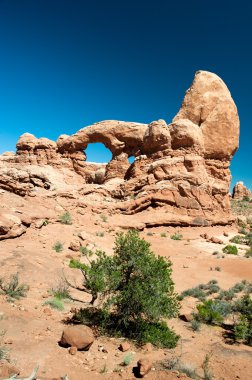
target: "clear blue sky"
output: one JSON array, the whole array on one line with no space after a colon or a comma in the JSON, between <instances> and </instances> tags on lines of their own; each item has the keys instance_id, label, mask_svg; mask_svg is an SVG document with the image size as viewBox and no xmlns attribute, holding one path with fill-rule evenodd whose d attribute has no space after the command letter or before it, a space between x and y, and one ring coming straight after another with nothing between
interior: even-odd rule
<instances>
[{"instance_id":1,"label":"clear blue sky","mask_svg":"<svg viewBox=\"0 0 252 380\"><path fill-rule=\"evenodd\" d=\"M226 82L238 107L241 123L240 148L232 162L233 181L243 180L247 186L252 187L251 152L252 132L251 123L252 95L252 5L250 1L204 0L65 0L0 0L0 153L14 148L19 135L26 132L56 140L61 133L72 134L82 127L104 119L114 119L148 123L161 117L169 123L178 110L186 90L192 81L195 71L200 69L215 72ZM100 151L100 158L96 147L89 147L88 160L99 161L108 159L104 151Z\"/></svg>"}]
</instances>

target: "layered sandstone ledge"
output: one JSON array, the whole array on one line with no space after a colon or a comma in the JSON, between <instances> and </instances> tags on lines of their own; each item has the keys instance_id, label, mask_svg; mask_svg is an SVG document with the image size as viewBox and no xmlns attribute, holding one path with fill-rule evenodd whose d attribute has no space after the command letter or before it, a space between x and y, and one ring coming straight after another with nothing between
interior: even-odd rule
<instances>
[{"instance_id":1,"label":"layered sandstone ledge","mask_svg":"<svg viewBox=\"0 0 252 380\"><path fill-rule=\"evenodd\" d=\"M88 201L88 193L99 194L96 210L109 208L110 212L131 215L137 214L142 215L142 221L145 226L166 224L183 225L205 225L230 223L233 219L230 207L229 190L231 177L229 168L231 159L238 147L239 139L239 120L235 104L227 87L217 75L204 71L198 71L191 86L185 95L181 108L171 123L167 125L163 119L147 124L109 120L100 122L82 129L71 136L61 135L56 143L43 137L39 139L25 132L18 141L16 154L5 154L0 157L0 188L22 196L45 196L58 189L70 191L71 185L78 190L83 202ZM102 142L112 153L112 160L106 165L86 162L85 150L89 143ZM136 157L134 163L130 164L128 158L132 156Z\"/></svg>"}]
</instances>

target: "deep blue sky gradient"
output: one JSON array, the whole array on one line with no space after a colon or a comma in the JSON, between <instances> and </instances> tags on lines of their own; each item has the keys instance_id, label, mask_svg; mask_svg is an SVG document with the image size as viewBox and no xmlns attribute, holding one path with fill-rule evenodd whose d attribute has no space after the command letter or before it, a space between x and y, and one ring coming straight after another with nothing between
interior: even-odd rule
<instances>
[{"instance_id":1,"label":"deep blue sky gradient","mask_svg":"<svg viewBox=\"0 0 252 380\"><path fill-rule=\"evenodd\" d=\"M228 86L237 105L241 122L240 148L232 162L233 183L241 179L252 189L251 151L252 131L251 125L252 93L252 5L251 1L156 0L0 0L0 153L9 150L14 150L16 141L21 134L26 132L56 140L61 133L72 134L82 127L104 119L116 119L148 123L156 119L163 118L169 123L179 109L185 90L189 87L195 72L200 69L214 72L220 76ZM93 161L109 160L104 150L90 146L88 150L88 160Z\"/></svg>"}]
</instances>

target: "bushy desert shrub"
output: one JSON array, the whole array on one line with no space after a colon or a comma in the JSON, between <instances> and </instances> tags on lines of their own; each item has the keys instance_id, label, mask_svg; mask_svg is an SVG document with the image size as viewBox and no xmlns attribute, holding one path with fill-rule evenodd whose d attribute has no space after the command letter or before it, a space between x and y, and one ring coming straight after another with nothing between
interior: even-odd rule
<instances>
[{"instance_id":1,"label":"bushy desert shrub","mask_svg":"<svg viewBox=\"0 0 252 380\"><path fill-rule=\"evenodd\" d=\"M63 311L64 309L64 305L62 301L58 298L54 297L54 298L48 300L43 304L46 305L47 305L51 307L52 308L56 309L60 311Z\"/></svg>"},{"instance_id":2,"label":"bushy desert shrub","mask_svg":"<svg viewBox=\"0 0 252 380\"><path fill-rule=\"evenodd\" d=\"M238 250L236 246L234 245L228 245L223 248L223 252L227 254L237 255L238 254Z\"/></svg>"},{"instance_id":3,"label":"bushy desert shrub","mask_svg":"<svg viewBox=\"0 0 252 380\"><path fill-rule=\"evenodd\" d=\"M55 243L52 248L54 250L58 253L63 251L63 243L62 243L59 241L55 242Z\"/></svg>"},{"instance_id":4,"label":"bushy desert shrub","mask_svg":"<svg viewBox=\"0 0 252 380\"><path fill-rule=\"evenodd\" d=\"M8 296L9 300L15 299L19 300L21 298L26 297L29 286L25 284L20 284L19 281L19 274L17 273L10 277L9 281L6 281L2 278L0 278L0 292Z\"/></svg>"},{"instance_id":5,"label":"bushy desert shrub","mask_svg":"<svg viewBox=\"0 0 252 380\"><path fill-rule=\"evenodd\" d=\"M71 214L67 211L65 212L59 216L59 219L61 223L67 225L71 225L72 223L72 218Z\"/></svg>"},{"instance_id":6,"label":"bushy desert shrub","mask_svg":"<svg viewBox=\"0 0 252 380\"><path fill-rule=\"evenodd\" d=\"M174 233L173 236L172 234L170 238L173 240L181 240L183 237L183 235L178 232Z\"/></svg>"},{"instance_id":7,"label":"bushy desert shrub","mask_svg":"<svg viewBox=\"0 0 252 380\"><path fill-rule=\"evenodd\" d=\"M231 313L231 307L229 303L222 301L216 300L212 300L210 299L197 306L198 313L197 315L197 319L206 323L211 324L218 324L222 323L224 319L227 315Z\"/></svg>"}]
</instances>

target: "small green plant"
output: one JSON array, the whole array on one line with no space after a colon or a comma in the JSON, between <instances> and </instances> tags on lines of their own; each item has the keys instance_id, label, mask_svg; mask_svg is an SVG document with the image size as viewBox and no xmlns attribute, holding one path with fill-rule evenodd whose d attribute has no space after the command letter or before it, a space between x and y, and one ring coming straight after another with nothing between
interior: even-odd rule
<instances>
[{"instance_id":1,"label":"small green plant","mask_svg":"<svg viewBox=\"0 0 252 380\"><path fill-rule=\"evenodd\" d=\"M228 245L223 248L223 252L227 254L237 255L238 254L238 250L236 246L234 245Z\"/></svg>"},{"instance_id":2,"label":"small green plant","mask_svg":"<svg viewBox=\"0 0 252 380\"><path fill-rule=\"evenodd\" d=\"M54 297L55 298L59 300L69 299L71 298L69 292L69 287L64 281L60 281L57 285L50 290L49 293L51 293Z\"/></svg>"},{"instance_id":3,"label":"small green plant","mask_svg":"<svg viewBox=\"0 0 252 380\"><path fill-rule=\"evenodd\" d=\"M48 219L44 219L43 224L43 226L47 226L49 224L49 220Z\"/></svg>"},{"instance_id":4,"label":"small green plant","mask_svg":"<svg viewBox=\"0 0 252 380\"><path fill-rule=\"evenodd\" d=\"M9 281L10 282L5 282L1 277L0 280L0 292L8 296L8 300L12 300L15 299L19 300L21 298L26 297L29 286L25 284L20 284L19 281L19 274L17 273L13 275L12 275Z\"/></svg>"},{"instance_id":5,"label":"small green plant","mask_svg":"<svg viewBox=\"0 0 252 380\"><path fill-rule=\"evenodd\" d=\"M245 257L247 258L251 258L252 256L252 247L250 247L245 253Z\"/></svg>"},{"instance_id":6,"label":"small green plant","mask_svg":"<svg viewBox=\"0 0 252 380\"><path fill-rule=\"evenodd\" d=\"M122 366L127 366L132 362L134 358L134 354L130 352L131 353L126 354L123 359L122 364Z\"/></svg>"},{"instance_id":7,"label":"small green plant","mask_svg":"<svg viewBox=\"0 0 252 380\"><path fill-rule=\"evenodd\" d=\"M101 213L100 217L103 222L107 222L108 219L106 215L102 214Z\"/></svg>"},{"instance_id":8,"label":"small green plant","mask_svg":"<svg viewBox=\"0 0 252 380\"><path fill-rule=\"evenodd\" d=\"M193 319L191 322L191 329L195 332L200 330L201 326L200 322L196 319Z\"/></svg>"},{"instance_id":9,"label":"small green plant","mask_svg":"<svg viewBox=\"0 0 252 380\"><path fill-rule=\"evenodd\" d=\"M58 298L54 297L54 298L48 300L43 304L46 305L47 305L51 307L52 308L56 309L60 311L63 311L64 309L64 305L62 301Z\"/></svg>"},{"instance_id":10,"label":"small green plant","mask_svg":"<svg viewBox=\"0 0 252 380\"><path fill-rule=\"evenodd\" d=\"M100 237L104 237L104 232L96 232L96 236Z\"/></svg>"},{"instance_id":11,"label":"small green plant","mask_svg":"<svg viewBox=\"0 0 252 380\"><path fill-rule=\"evenodd\" d=\"M147 232L147 236L153 236L153 233L151 232Z\"/></svg>"},{"instance_id":12,"label":"small green plant","mask_svg":"<svg viewBox=\"0 0 252 380\"><path fill-rule=\"evenodd\" d=\"M59 219L61 223L67 225L71 225L72 223L72 219L71 214L67 211L65 212L59 216Z\"/></svg>"},{"instance_id":13,"label":"small green plant","mask_svg":"<svg viewBox=\"0 0 252 380\"><path fill-rule=\"evenodd\" d=\"M245 202L250 202L250 197L248 195L244 195L242 200Z\"/></svg>"},{"instance_id":14,"label":"small green plant","mask_svg":"<svg viewBox=\"0 0 252 380\"><path fill-rule=\"evenodd\" d=\"M108 368L107 368L106 364L104 364L100 371L101 374L107 373L108 372Z\"/></svg>"},{"instance_id":15,"label":"small green plant","mask_svg":"<svg viewBox=\"0 0 252 380\"><path fill-rule=\"evenodd\" d=\"M160 236L165 238L166 236L167 238L167 234L163 232L159 234L161 235Z\"/></svg>"},{"instance_id":16,"label":"small green plant","mask_svg":"<svg viewBox=\"0 0 252 380\"><path fill-rule=\"evenodd\" d=\"M172 234L170 238L173 240L181 240L183 237L183 235L178 232L174 233L173 236Z\"/></svg>"},{"instance_id":17,"label":"small green plant","mask_svg":"<svg viewBox=\"0 0 252 380\"><path fill-rule=\"evenodd\" d=\"M90 250L86 247L85 246L81 246L80 249L79 248L81 254L85 256L88 255L89 255Z\"/></svg>"},{"instance_id":18,"label":"small green plant","mask_svg":"<svg viewBox=\"0 0 252 380\"><path fill-rule=\"evenodd\" d=\"M58 241L53 245L52 249L56 251L58 253L63 251L63 244L59 241Z\"/></svg>"},{"instance_id":19,"label":"small green plant","mask_svg":"<svg viewBox=\"0 0 252 380\"><path fill-rule=\"evenodd\" d=\"M212 354L206 354L204 360L202 364L202 367L204 374L203 380L211 380L213 379L213 375L209 367L209 365Z\"/></svg>"}]
</instances>

